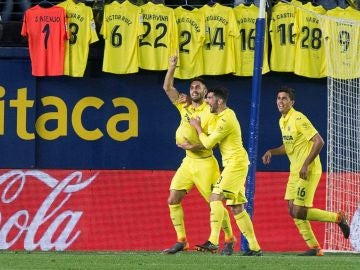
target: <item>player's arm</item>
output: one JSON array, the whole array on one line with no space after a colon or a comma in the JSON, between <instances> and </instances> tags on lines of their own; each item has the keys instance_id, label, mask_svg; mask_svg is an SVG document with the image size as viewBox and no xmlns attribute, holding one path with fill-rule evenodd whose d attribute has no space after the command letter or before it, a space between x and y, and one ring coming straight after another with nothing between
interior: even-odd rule
<instances>
[{"instance_id":1,"label":"player's arm","mask_svg":"<svg viewBox=\"0 0 360 270\"><path fill-rule=\"evenodd\" d=\"M202 144L205 148L206 149L211 149L228 135L231 129L231 125L222 124L222 127L218 123L217 125L214 131L209 135L205 134L201 126L201 122L199 117L195 118L193 118L189 121L191 125L195 128L199 136L199 138ZM220 121L216 122L220 123Z\"/></svg>"},{"instance_id":2,"label":"player's arm","mask_svg":"<svg viewBox=\"0 0 360 270\"><path fill-rule=\"evenodd\" d=\"M179 92L177 90L174 86L174 75L178 59L178 57L176 54L175 56L171 56L169 60L169 65L168 70L165 77L163 85L163 90L164 88L165 92L169 98L173 103L178 100L179 96Z\"/></svg>"},{"instance_id":3,"label":"player's arm","mask_svg":"<svg viewBox=\"0 0 360 270\"><path fill-rule=\"evenodd\" d=\"M281 146L267 150L262 157L263 164L267 165L268 164L269 164L273 155L284 155L286 154L285 147L286 146L282 145Z\"/></svg>"},{"instance_id":4,"label":"player's arm","mask_svg":"<svg viewBox=\"0 0 360 270\"><path fill-rule=\"evenodd\" d=\"M205 148L201 143L195 144L191 144L189 141L185 140L185 142L177 144L177 146L185 150L195 151L204 150Z\"/></svg>"},{"instance_id":5,"label":"player's arm","mask_svg":"<svg viewBox=\"0 0 360 270\"><path fill-rule=\"evenodd\" d=\"M318 133L311 138L311 140L313 143L311 150L309 154L305 160L299 174L300 174L300 178L305 179L307 179L308 172L308 168L309 166L319 154L321 151L321 150L324 145L324 141L320 134Z\"/></svg>"}]
</instances>

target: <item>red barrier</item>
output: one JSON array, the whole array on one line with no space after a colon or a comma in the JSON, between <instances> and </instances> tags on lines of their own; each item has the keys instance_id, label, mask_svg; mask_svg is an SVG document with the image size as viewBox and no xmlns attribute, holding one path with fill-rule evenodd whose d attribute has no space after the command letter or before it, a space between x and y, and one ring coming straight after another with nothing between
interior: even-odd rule
<instances>
[{"instance_id":1,"label":"red barrier","mask_svg":"<svg viewBox=\"0 0 360 270\"><path fill-rule=\"evenodd\" d=\"M174 171L146 171L106 170L98 171L84 170L80 171L66 170L0 170L0 249L20 250L24 249L29 250L161 250L171 245L177 240L170 221L167 203L168 189ZM258 239L264 251L295 251L307 249L287 212L287 206L283 196L288 173L273 173L257 173L254 224ZM195 189L188 194L183 203L188 239L192 245L204 242L209 234L209 207ZM325 180L323 178L316 194L315 207L325 208ZM322 244L324 237L324 225L320 223L312 223L318 239ZM233 221L233 229L238 237L239 231Z\"/></svg>"}]
</instances>

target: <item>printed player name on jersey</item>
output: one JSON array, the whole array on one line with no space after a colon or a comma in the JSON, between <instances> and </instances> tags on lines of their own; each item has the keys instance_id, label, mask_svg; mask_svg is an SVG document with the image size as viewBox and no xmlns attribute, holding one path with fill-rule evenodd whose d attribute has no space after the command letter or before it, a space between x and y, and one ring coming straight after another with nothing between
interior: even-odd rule
<instances>
[{"instance_id":1,"label":"printed player name on jersey","mask_svg":"<svg viewBox=\"0 0 360 270\"><path fill-rule=\"evenodd\" d=\"M283 12L285 13L281 13L276 15L272 17L273 22L274 21L282 19L295 17L295 14L290 12Z\"/></svg>"},{"instance_id":2,"label":"printed player name on jersey","mask_svg":"<svg viewBox=\"0 0 360 270\"><path fill-rule=\"evenodd\" d=\"M247 23L251 23L255 24L256 23L256 19L254 18L239 18L237 21L238 24Z\"/></svg>"},{"instance_id":3,"label":"printed player name on jersey","mask_svg":"<svg viewBox=\"0 0 360 270\"><path fill-rule=\"evenodd\" d=\"M67 12L67 18L70 19L79 20L77 21L83 22L85 18L83 18L85 17L81 15L73 12Z\"/></svg>"},{"instance_id":4,"label":"printed player name on jersey","mask_svg":"<svg viewBox=\"0 0 360 270\"><path fill-rule=\"evenodd\" d=\"M131 25L133 23L131 19L123 15L115 14L111 15L110 15L105 18L105 21L108 22L115 20L122 21L126 23L127 25Z\"/></svg>"},{"instance_id":5,"label":"printed player name on jersey","mask_svg":"<svg viewBox=\"0 0 360 270\"><path fill-rule=\"evenodd\" d=\"M210 16L206 16L206 21L218 21L224 24L224 25L228 25L228 19L227 21L224 17L213 15L208 15Z\"/></svg>"},{"instance_id":6,"label":"printed player name on jersey","mask_svg":"<svg viewBox=\"0 0 360 270\"><path fill-rule=\"evenodd\" d=\"M50 22L48 23L52 22L59 23L61 20L62 19L58 16L36 16L35 18L35 22Z\"/></svg>"},{"instance_id":7,"label":"printed player name on jersey","mask_svg":"<svg viewBox=\"0 0 360 270\"><path fill-rule=\"evenodd\" d=\"M191 25L195 30L196 32L200 32L200 27L197 22L190 18L189 18L181 17L183 18L179 18L176 20L177 24L182 23L187 23Z\"/></svg>"},{"instance_id":8,"label":"printed player name on jersey","mask_svg":"<svg viewBox=\"0 0 360 270\"><path fill-rule=\"evenodd\" d=\"M143 19L149 21L149 20L160 21L166 21L166 23L169 19L170 18L166 15L150 14L143 14Z\"/></svg>"},{"instance_id":9,"label":"printed player name on jersey","mask_svg":"<svg viewBox=\"0 0 360 270\"><path fill-rule=\"evenodd\" d=\"M306 17L306 22L312 23L319 24L319 19L316 17Z\"/></svg>"}]
</instances>

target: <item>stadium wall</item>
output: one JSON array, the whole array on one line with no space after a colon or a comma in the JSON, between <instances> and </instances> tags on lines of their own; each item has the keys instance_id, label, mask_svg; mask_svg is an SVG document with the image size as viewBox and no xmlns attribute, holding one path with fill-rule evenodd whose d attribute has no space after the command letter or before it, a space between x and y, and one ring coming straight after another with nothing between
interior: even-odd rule
<instances>
[{"instance_id":1,"label":"stadium wall","mask_svg":"<svg viewBox=\"0 0 360 270\"><path fill-rule=\"evenodd\" d=\"M125 75L106 74L101 71L101 57L90 58L84 78L58 77L48 77L36 78L32 76L27 48L0 48L0 146L2 150L0 157L0 190L1 199L0 249L83 250L160 250L172 244L175 238L170 221L166 202L170 180L184 154L174 145L174 135L179 119L177 113L161 89L165 71L141 71L137 74ZM264 167L258 157L254 221L257 235L264 249L271 251L302 250L306 248L287 213L286 203L282 200L289 165L285 156L274 159L271 167ZM278 146L281 142L275 98L276 89L284 84L297 89L296 108L309 116L324 137L326 133L326 81L305 78L286 73L271 73L263 76L260 117L259 156L269 147ZM205 76L210 85L223 85L230 89L230 106L235 110L242 125L244 145L248 145L248 130L251 94L251 77L219 76ZM208 207L193 190L184 204L189 239L193 245L204 241L209 232ZM322 208L325 204L325 181L322 181L318 192L316 205ZM188 92L188 81L176 80L175 84L180 91ZM321 240L323 236L323 224L315 224ZM322 158L325 169L326 154L323 150Z\"/></svg>"}]
</instances>

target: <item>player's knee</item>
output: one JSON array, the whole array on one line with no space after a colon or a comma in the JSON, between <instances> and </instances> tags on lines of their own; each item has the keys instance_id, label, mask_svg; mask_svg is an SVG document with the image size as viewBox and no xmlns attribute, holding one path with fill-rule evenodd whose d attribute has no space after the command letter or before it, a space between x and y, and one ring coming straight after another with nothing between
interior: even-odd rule
<instances>
[{"instance_id":1,"label":"player's knee","mask_svg":"<svg viewBox=\"0 0 360 270\"><path fill-rule=\"evenodd\" d=\"M290 210L290 214L292 218L294 218L302 220L306 220L307 212L307 208L305 207L292 207Z\"/></svg>"},{"instance_id":2,"label":"player's knee","mask_svg":"<svg viewBox=\"0 0 360 270\"><path fill-rule=\"evenodd\" d=\"M180 204L182 200L182 198L186 195L186 191L171 191L168 198L168 205L173 205Z\"/></svg>"}]
</instances>

